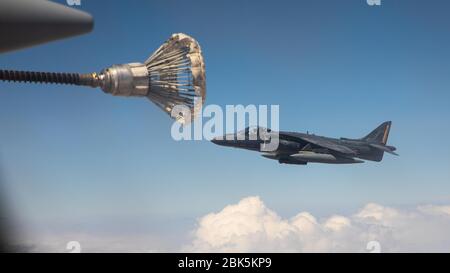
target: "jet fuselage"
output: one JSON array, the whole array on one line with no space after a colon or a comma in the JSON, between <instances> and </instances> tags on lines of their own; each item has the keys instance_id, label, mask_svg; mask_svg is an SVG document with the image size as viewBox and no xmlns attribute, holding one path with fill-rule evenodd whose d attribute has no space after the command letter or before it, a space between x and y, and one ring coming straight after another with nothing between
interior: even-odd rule
<instances>
[{"instance_id":1,"label":"jet fuselage","mask_svg":"<svg viewBox=\"0 0 450 273\"><path fill-rule=\"evenodd\" d=\"M266 137L261 137L262 131L257 128L247 128L243 131L233 134L226 135L213 139L212 142L218 145L262 152L262 156L271 159L277 160L281 163L290 164L306 165L308 162L337 164L360 163L365 162L359 159L375 161L381 161L383 157L384 152L395 154L396 147L386 145L391 122L385 122L367 136L359 139L339 138L331 138L307 133L287 132L270 132L269 136L278 138L278 148L274 151L264 152L262 148L264 144L271 141Z\"/></svg>"}]
</instances>

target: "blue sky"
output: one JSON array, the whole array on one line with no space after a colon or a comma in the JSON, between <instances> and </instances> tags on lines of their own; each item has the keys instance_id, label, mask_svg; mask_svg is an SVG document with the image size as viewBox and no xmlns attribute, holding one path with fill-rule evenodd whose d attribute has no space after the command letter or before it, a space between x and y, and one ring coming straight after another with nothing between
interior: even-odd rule
<instances>
[{"instance_id":1,"label":"blue sky","mask_svg":"<svg viewBox=\"0 0 450 273\"><path fill-rule=\"evenodd\" d=\"M80 9L90 12L95 18L95 28L91 34L0 55L1 68L46 71L93 72L113 64L144 60L173 33L184 32L196 38L202 47L207 69L207 104L280 104L280 129L313 132L319 135L361 137L386 120L394 121L388 143L397 147L400 157L386 156L383 162L354 165L322 165L294 166L282 165L251 152L220 147L205 141L173 141L170 135L172 120L149 101L108 96L99 90L66 86L0 83L0 164L8 200L19 221L30 228L47 232L80 232L126 234L146 232L182 240L194 226L197 218L248 196L260 196L268 206L287 217L303 209L319 215L348 212L369 202L398 206L407 206L425 203L447 203L450 199L450 122L450 76L450 22L448 1L386 0L378 7L368 6L363 0L341 1L91 1L83 0Z\"/></svg>"}]
</instances>

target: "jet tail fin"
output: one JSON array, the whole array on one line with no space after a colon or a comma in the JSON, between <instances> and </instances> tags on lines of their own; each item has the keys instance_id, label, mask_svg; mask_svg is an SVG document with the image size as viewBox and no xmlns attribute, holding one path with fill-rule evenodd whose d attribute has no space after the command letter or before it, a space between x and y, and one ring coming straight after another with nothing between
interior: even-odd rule
<instances>
[{"instance_id":1,"label":"jet tail fin","mask_svg":"<svg viewBox=\"0 0 450 273\"><path fill-rule=\"evenodd\" d=\"M384 152L386 152L395 155L399 155L393 151L397 150L395 147L386 145L388 140L390 130L392 122L388 121L380 125L366 136L360 139L367 142L372 149L370 152L363 155L360 157L365 159L380 162L383 158Z\"/></svg>"},{"instance_id":2,"label":"jet tail fin","mask_svg":"<svg viewBox=\"0 0 450 273\"><path fill-rule=\"evenodd\" d=\"M361 139L364 140L368 142L376 143L384 145L386 145L388 138L392 122L390 121L386 121L380 125L366 136Z\"/></svg>"}]
</instances>

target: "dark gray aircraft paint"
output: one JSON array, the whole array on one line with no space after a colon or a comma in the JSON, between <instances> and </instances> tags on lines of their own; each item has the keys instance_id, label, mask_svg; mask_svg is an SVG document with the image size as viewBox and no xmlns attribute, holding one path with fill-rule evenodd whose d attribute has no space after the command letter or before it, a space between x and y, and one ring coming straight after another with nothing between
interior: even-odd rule
<instances>
[{"instance_id":1,"label":"dark gray aircraft paint","mask_svg":"<svg viewBox=\"0 0 450 273\"><path fill-rule=\"evenodd\" d=\"M278 160L279 163L290 164L305 165L310 162L319 163L341 164L358 163L363 163L363 160L376 161L381 161L385 152L395 155L395 147L387 145L391 122L389 121L383 123L365 137L356 139L344 138L331 138L307 133L287 132L282 131L278 133L279 143L277 150L270 152L263 152L262 156L271 159ZM252 128L248 128L235 134L213 139L212 142L219 145L257 151L261 151L261 145L271 140L266 136L276 137L277 134L266 129L256 127Z\"/></svg>"},{"instance_id":2,"label":"dark gray aircraft paint","mask_svg":"<svg viewBox=\"0 0 450 273\"><path fill-rule=\"evenodd\" d=\"M27 47L51 41L65 38L82 34L89 32L93 29L93 19L91 15L76 9L56 3L44 0L0 0L0 53Z\"/></svg>"}]
</instances>

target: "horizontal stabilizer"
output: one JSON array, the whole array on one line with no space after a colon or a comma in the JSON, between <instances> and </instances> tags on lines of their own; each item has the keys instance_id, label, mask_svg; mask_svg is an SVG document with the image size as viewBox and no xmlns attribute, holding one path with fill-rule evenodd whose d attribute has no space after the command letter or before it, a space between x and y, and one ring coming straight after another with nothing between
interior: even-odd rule
<instances>
[{"instance_id":1,"label":"horizontal stabilizer","mask_svg":"<svg viewBox=\"0 0 450 273\"><path fill-rule=\"evenodd\" d=\"M381 145L379 144L371 143L370 146L374 148L378 149L391 154L398 156L398 154L394 152L395 150L395 148L394 147Z\"/></svg>"}]
</instances>

